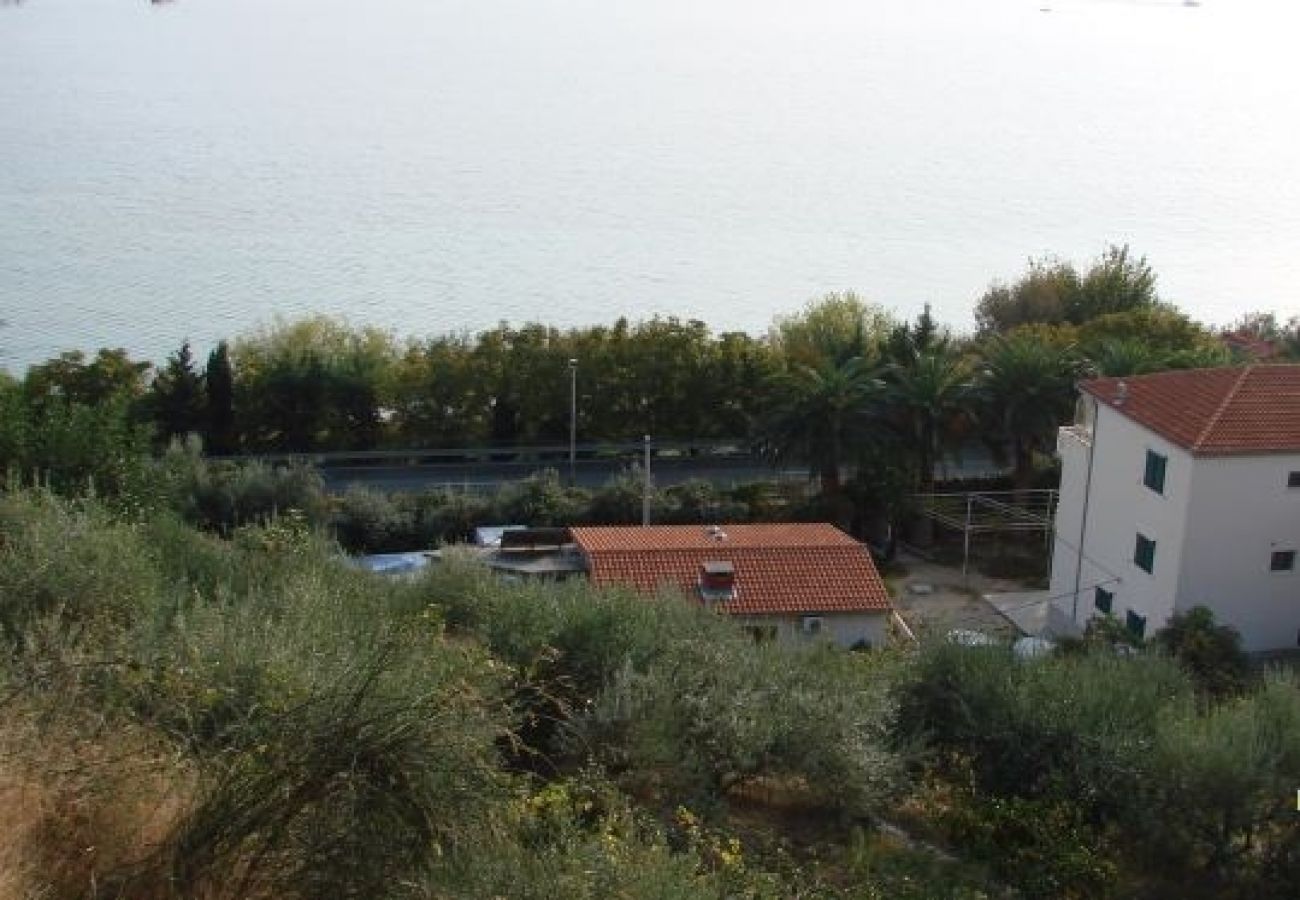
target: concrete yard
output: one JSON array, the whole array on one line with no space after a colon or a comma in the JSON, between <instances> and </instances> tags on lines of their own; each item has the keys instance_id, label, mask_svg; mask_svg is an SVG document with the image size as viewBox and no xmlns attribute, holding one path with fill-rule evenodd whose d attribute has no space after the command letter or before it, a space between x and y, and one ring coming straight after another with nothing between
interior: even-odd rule
<instances>
[{"instance_id":1,"label":"concrete yard","mask_svg":"<svg viewBox=\"0 0 1300 900\"><path fill-rule=\"evenodd\" d=\"M1015 625L984 598L983 594L1024 591L1024 585L1016 581L992 578L973 571L965 579L959 568L934 563L901 551L897 560L907 574L887 577L898 612L919 638L929 634L943 635L954 629L978 631L993 637L1011 639L1019 635ZM919 593L929 587L929 593Z\"/></svg>"}]
</instances>

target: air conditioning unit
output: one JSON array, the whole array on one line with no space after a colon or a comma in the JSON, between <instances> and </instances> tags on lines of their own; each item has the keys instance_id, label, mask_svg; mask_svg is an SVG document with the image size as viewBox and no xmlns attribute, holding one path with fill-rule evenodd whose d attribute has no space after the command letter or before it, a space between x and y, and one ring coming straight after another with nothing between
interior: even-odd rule
<instances>
[{"instance_id":1,"label":"air conditioning unit","mask_svg":"<svg viewBox=\"0 0 1300 900\"><path fill-rule=\"evenodd\" d=\"M801 633L806 636L816 636L822 634L824 627L824 620L822 616L802 616L800 626Z\"/></svg>"}]
</instances>

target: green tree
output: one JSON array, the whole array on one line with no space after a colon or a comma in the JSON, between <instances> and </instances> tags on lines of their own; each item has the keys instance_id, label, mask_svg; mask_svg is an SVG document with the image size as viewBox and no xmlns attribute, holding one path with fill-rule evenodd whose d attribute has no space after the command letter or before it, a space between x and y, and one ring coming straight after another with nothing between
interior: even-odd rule
<instances>
[{"instance_id":1,"label":"green tree","mask_svg":"<svg viewBox=\"0 0 1300 900\"><path fill-rule=\"evenodd\" d=\"M1105 315L1150 308L1157 305L1156 276L1145 257L1134 257L1127 245L1121 246L1111 245L1093 264L1080 281L1077 292L1071 299L1067 312L1067 319L1074 324L1081 324Z\"/></svg>"},{"instance_id":2,"label":"green tree","mask_svg":"<svg viewBox=\"0 0 1300 900\"><path fill-rule=\"evenodd\" d=\"M1028 272L1014 283L994 282L976 304L975 318L981 334L1004 334L1016 327L1027 324L1060 324L1068 321L1073 299L1079 292L1080 276L1072 265L1059 259L1043 258L1029 261Z\"/></svg>"},{"instance_id":3,"label":"green tree","mask_svg":"<svg viewBox=\"0 0 1300 900\"><path fill-rule=\"evenodd\" d=\"M235 431L234 382L227 341L221 341L209 355L204 378L206 415L204 432L206 449L212 454L225 455L233 453L237 446L237 436Z\"/></svg>"},{"instance_id":4,"label":"green tree","mask_svg":"<svg viewBox=\"0 0 1300 900\"><path fill-rule=\"evenodd\" d=\"M1051 325L1065 323L1079 325L1101 316L1152 307L1159 303L1155 288L1156 277L1145 257L1134 257L1128 247L1112 245L1081 275L1072 263L1049 257L1030 261L1028 271L1014 283L994 282L977 303L975 317L982 334L1005 334L1017 326L1034 323Z\"/></svg>"},{"instance_id":5,"label":"green tree","mask_svg":"<svg viewBox=\"0 0 1300 900\"><path fill-rule=\"evenodd\" d=\"M390 333L377 328L353 328L339 320L319 317L293 321L277 321L271 326L241 337L230 352L236 377L236 405L244 438L258 448L297 450L367 448L378 443L384 391L390 389L399 352Z\"/></svg>"},{"instance_id":6,"label":"green tree","mask_svg":"<svg viewBox=\"0 0 1300 900\"><path fill-rule=\"evenodd\" d=\"M872 425L878 421L878 405L884 385L861 358L852 358L840 364L823 363L819 366L800 365L775 380L773 389L778 398L770 415L761 423L758 438L763 451L775 462L799 461L809 465L811 473L819 478L823 493L832 497L840 492L845 464L872 436Z\"/></svg>"},{"instance_id":7,"label":"green tree","mask_svg":"<svg viewBox=\"0 0 1300 900\"><path fill-rule=\"evenodd\" d=\"M994 451L1009 457L1013 465L1013 479L1018 489L1032 487L1035 454L1049 451L1054 444L1057 427L1069 420L1075 400L1075 382L1080 372L1079 362L1072 350L1062 350L1025 338L995 337L985 344L975 380L973 397L980 426L986 440Z\"/></svg>"},{"instance_id":8,"label":"green tree","mask_svg":"<svg viewBox=\"0 0 1300 900\"><path fill-rule=\"evenodd\" d=\"M968 362L935 327L927 305L914 328L900 326L891 338L888 354L893 360L883 373L887 388L885 398L890 418L900 435L904 448L914 456L916 463L916 489L923 493L933 489L935 465L945 451L953 446L961 432L971 388Z\"/></svg>"},{"instance_id":9,"label":"green tree","mask_svg":"<svg viewBox=\"0 0 1300 900\"><path fill-rule=\"evenodd\" d=\"M1249 683L1250 669L1248 659L1242 648L1240 634L1232 626L1216 624L1213 612L1204 606L1197 606L1185 612L1174 613L1166 626L1157 632L1153 640L1154 644L1167 652L1189 671L1201 690L1212 696L1220 697L1241 694Z\"/></svg>"},{"instance_id":10,"label":"green tree","mask_svg":"<svg viewBox=\"0 0 1300 900\"><path fill-rule=\"evenodd\" d=\"M101 348L92 361L87 362L83 351L69 351L45 362L30 367L24 382L25 392L35 407L42 408L49 402L56 401L94 406L119 398L133 403L145 393L145 377L152 367L149 363L132 361L124 349Z\"/></svg>"},{"instance_id":11,"label":"green tree","mask_svg":"<svg viewBox=\"0 0 1300 900\"><path fill-rule=\"evenodd\" d=\"M1110 340L1124 339L1138 341L1154 350L1172 354L1204 347L1216 347L1217 343L1209 332L1176 308L1165 304L1158 304L1102 315L1081 324L1077 331L1077 342L1085 348Z\"/></svg>"},{"instance_id":12,"label":"green tree","mask_svg":"<svg viewBox=\"0 0 1300 900\"><path fill-rule=\"evenodd\" d=\"M158 373L149 391L149 402L159 439L165 443L172 438L202 432L205 418L205 388L202 375L196 370L189 342L185 341Z\"/></svg>"},{"instance_id":13,"label":"green tree","mask_svg":"<svg viewBox=\"0 0 1300 900\"><path fill-rule=\"evenodd\" d=\"M789 367L803 366L842 365L855 358L870 358L886 338L893 324L888 314L879 307L866 302L853 292L830 293L818 300L811 302L798 314L778 318L769 334L770 342Z\"/></svg>"},{"instance_id":14,"label":"green tree","mask_svg":"<svg viewBox=\"0 0 1300 900\"><path fill-rule=\"evenodd\" d=\"M1094 345L1087 352L1088 366L1092 373L1101 377L1116 377L1141 375L1170 368L1170 355L1137 339L1127 338L1106 339Z\"/></svg>"}]
</instances>

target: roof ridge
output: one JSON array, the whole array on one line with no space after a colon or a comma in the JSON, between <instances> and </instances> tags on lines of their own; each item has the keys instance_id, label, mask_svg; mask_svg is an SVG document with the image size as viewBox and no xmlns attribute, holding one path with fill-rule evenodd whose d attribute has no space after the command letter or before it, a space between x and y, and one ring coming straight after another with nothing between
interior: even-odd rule
<instances>
[{"instance_id":1,"label":"roof ridge","mask_svg":"<svg viewBox=\"0 0 1300 900\"><path fill-rule=\"evenodd\" d=\"M1217 425L1231 403L1240 391L1242 386L1256 367L1255 365L1248 365L1242 368L1241 372L1221 401L1209 418L1205 426L1193 441L1191 450L1199 450Z\"/></svg>"},{"instance_id":2,"label":"roof ridge","mask_svg":"<svg viewBox=\"0 0 1300 900\"><path fill-rule=\"evenodd\" d=\"M732 550L749 550L760 551L783 550L847 550L866 549L865 545L856 541L835 543L786 543L740 544L721 542L709 545L641 546L621 546L610 548L595 548L596 552L640 554L653 553L677 553L685 551Z\"/></svg>"}]
</instances>

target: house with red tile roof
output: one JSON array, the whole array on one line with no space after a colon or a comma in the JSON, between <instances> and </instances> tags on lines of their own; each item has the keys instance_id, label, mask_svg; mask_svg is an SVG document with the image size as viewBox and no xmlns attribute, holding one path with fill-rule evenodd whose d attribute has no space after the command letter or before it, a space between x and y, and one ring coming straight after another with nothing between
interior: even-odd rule
<instances>
[{"instance_id":1,"label":"house with red tile roof","mask_svg":"<svg viewBox=\"0 0 1300 900\"><path fill-rule=\"evenodd\" d=\"M776 523L715 526L575 527L571 531L592 583L603 586L624 585L649 595L666 589L737 619L755 638L794 641L829 640L846 647L885 645L892 608L885 586L866 547L830 524Z\"/></svg>"},{"instance_id":2,"label":"house with red tile roof","mask_svg":"<svg viewBox=\"0 0 1300 900\"><path fill-rule=\"evenodd\" d=\"M1217 620L1237 628L1247 650L1268 652L1300 645L1300 365L1259 365L1164 372L1125 378L1103 378L1082 383L1076 423L1061 430L1057 447L1062 463L1061 489L1055 524L1051 587L1053 602L1080 626L1097 614L1113 614L1134 631L1149 636L1175 613L1200 605L1214 610Z\"/></svg>"}]
</instances>

